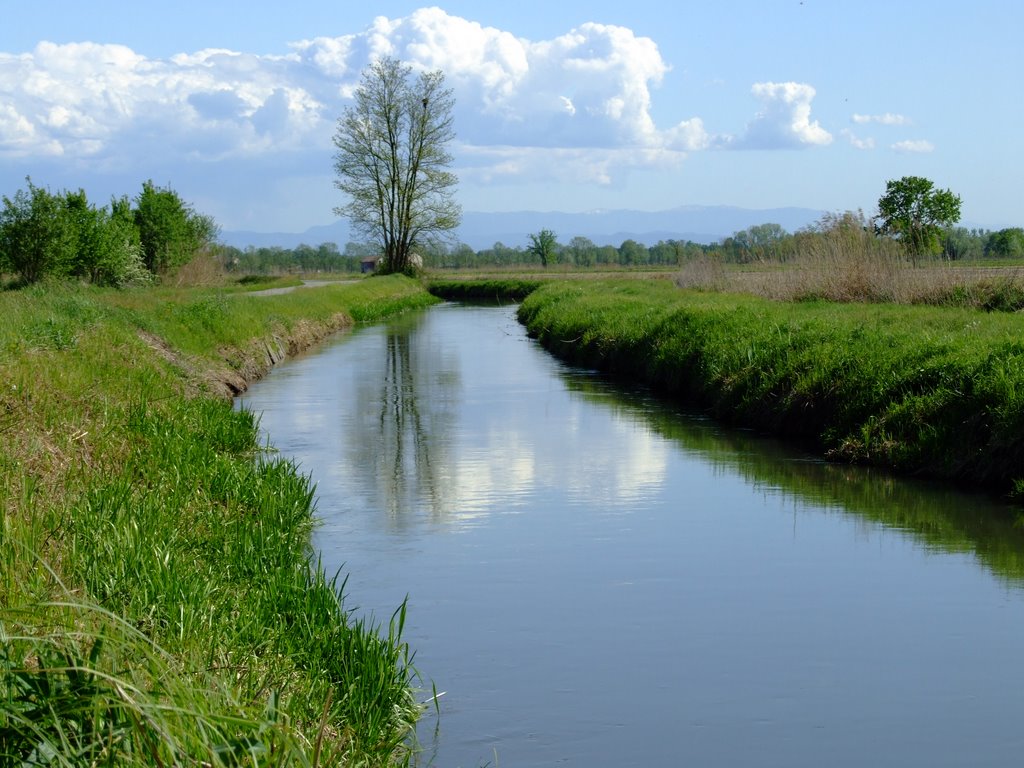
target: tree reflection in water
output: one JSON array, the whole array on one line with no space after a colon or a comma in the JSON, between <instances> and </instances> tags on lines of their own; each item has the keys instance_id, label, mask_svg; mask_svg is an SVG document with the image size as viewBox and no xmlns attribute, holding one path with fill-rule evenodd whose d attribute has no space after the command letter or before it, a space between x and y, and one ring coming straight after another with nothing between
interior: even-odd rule
<instances>
[{"instance_id":1,"label":"tree reflection in water","mask_svg":"<svg viewBox=\"0 0 1024 768\"><path fill-rule=\"evenodd\" d=\"M454 479L451 475L452 432L456 421L456 402L461 385L457 358L445 354L439 343L423 331L423 314L415 314L391 324L383 337L384 347L378 370L366 372L357 385L357 413L353 433L346 436L351 465L367 475L364 487L376 497L367 501L385 513L396 528L404 528L423 512L433 521L442 521L448 515Z\"/></svg>"}]
</instances>

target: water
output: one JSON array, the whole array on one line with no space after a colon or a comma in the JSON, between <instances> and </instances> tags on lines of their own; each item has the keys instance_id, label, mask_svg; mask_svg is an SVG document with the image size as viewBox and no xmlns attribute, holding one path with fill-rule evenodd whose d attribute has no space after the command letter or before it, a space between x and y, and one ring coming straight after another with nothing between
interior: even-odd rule
<instances>
[{"instance_id":1,"label":"water","mask_svg":"<svg viewBox=\"0 0 1024 768\"><path fill-rule=\"evenodd\" d=\"M720 426L552 359L524 335L511 308L444 305L385 325L362 328L277 369L244 396L275 448L299 461L317 484L319 527L313 539L327 569L348 573L348 605L385 621L408 594L407 635L422 675L442 692L440 721L428 714L422 724L423 762L441 766L913 766L1006 766L1024 754L1024 643L1024 536L1010 511L984 498L823 463L774 441Z\"/></svg>"}]
</instances>

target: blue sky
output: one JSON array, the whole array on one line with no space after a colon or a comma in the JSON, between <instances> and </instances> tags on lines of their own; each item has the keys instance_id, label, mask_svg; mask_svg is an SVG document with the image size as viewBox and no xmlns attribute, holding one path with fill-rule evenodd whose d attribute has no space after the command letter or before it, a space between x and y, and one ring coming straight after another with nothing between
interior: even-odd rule
<instances>
[{"instance_id":1,"label":"blue sky","mask_svg":"<svg viewBox=\"0 0 1024 768\"><path fill-rule=\"evenodd\" d=\"M0 17L0 193L10 195L24 186L24 177L55 189L84 187L95 202L138 191L146 178L169 185L227 229L296 231L332 221L339 194L333 189L331 136L354 84L372 55L383 51L417 66L444 71L457 96L455 166L463 208L475 211L633 209L662 210L684 205L791 206L872 214L888 178L924 175L963 198L963 223L992 229L1024 225L1021 180L1024 175L1024 48L1019 41L1024 5L1016 0L926 1L748 0L667 3L590 0L420 3L402 2L175 2L36 0L5 5Z\"/></svg>"}]
</instances>

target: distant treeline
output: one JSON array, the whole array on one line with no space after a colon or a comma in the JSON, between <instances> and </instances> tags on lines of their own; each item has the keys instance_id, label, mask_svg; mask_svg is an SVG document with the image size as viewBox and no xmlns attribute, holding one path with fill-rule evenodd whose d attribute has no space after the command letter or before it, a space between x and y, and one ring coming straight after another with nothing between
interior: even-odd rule
<instances>
[{"instance_id":1,"label":"distant treeline","mask_svg":"<svg viewBox=\"0 0 1024 768\"><path fill-rule=\"evenodd\" d=\"M172 190L147 181L134 199L123 196L100 208L89 202L83 190L51 192L26 179L28 188L4 198L0 218L0 275L12 274L25 284L49 277L81 279L98 284L119 286L147 281L173 272L201 253L216 260L226 272L236 274L359 273L364 262L380 255L377 245L349 242L342 251L331 241L315 246L237 248L216 243L219 230L211 217L197 213ZM628 238L618 246L598 245L586 236L574 236L566 243L555 242L549 263L578 267L665 267L685 264L700 258L711 258L726 263L785 263L813 249L817 241L832 232L854 228L886 239L861 212L828 214L812 226L790 234L775 222L752 226L715 243L704 244L686 240L664 239L650 246ZM509 246L499 242L479 251L464 243L420 248L424 266L436 269L461 269L487 267L542 267L537 250L525 245ZM1024 228L1011 228L994 231L956 227L942 233L940 258L959 260L1024 257Z\"/></svg>"},{"instance_id":2,"label":"distant treeline","mask_svg":"<svg viewBox=\"0 0 1024 768\"><path fill-rule=\"evenodd\" d=\"M876 233L872 223L859 211L827 215L810 227L790 233L774 222L752 226L715 243L704 244L686 240L663 239L650 247L630 238L618 246L598 245L587 237L575 236L568 243L555 245L556 263L580 267L618 266L623 267L666 266L680 265L702 257L738 264L785 263L810 250L829 233L852 228L871 233L880 239L888 236ZM328 242L315 247L303 244L293 249L276 247L220 248L226 268L241 273L271 274L293 272L358 272L364 259L376 257L380 250L372 244L348 243L342 253L334 243ZM488 248L477 250L464 243L421 249L425 267L437 269L466 269L486 267L541 267L540 258L527 246L509 246L499 242ZM944 232L940 258L951 260L1024 257L1024 228L1012 228L995 231L957 227Z\"/></svg>"},{"instance_id":3,"label":"distant treeline","mask_svg":"<svg viewBox=\"0 0 1024 768\"><path fill-rule=\"evenodd\" d=\"M727 237L711 249L719 253L724 261L733 263L788 262L807 249L810 242L828 232L853 227L874 232L874 226L859 212L846 212L842 214L829 214L813 225L795 233L788 233L777 224L756 225ZM941 249L937 255L946 260L969 260L987 258L1024 258L1024 228L1011 228L995 231L974 228L954 227L943 232L941 239ZM888 236L875 233L880 239Z\"/></svg>"},{"instance_id":4,"label":"distant treeline","mask_svg":"<svg viewBox=\"0 0 1024 768\"><path fill-rule=\"evenodd\" d=\"M151 181L145 182L140 193L133 200L125 196L112 199L109 205L98 207L90 202L83 190L54 192L34 185L27 177L27 189L20 190L12 197L3 196L0 214L0 274L14 274L22 283L32 283L48 277L82 279L96 284L117 286L151 281L155 276L165 274L190 261L200 252L212 247L218 234L218 228L211 217L198 214L171 189L158 187Z\"/></svg>"},{"instance_id":5,"label":"distant treeline","mask_svg":"<svg viewBox=\"0 0 1024 768\"><path fill-rule=\"evenodd\" d=\"M375 258L380 252L376 246L349 242L342 253L334 242L325 242L316 247L301 244L292 249L274 246L238 248L231 246L219 246L218 257L228 272L240 274L323 273L353 273L361 271L361 264L364 259Z\"/></svg>"},{"instance_id":6,"label":"distant treeline","mask_svg":"<svg viewBox=\"0 0 1024 768\"><path fill-rule=\"evenodd\" d=\"M278 247L248 247L244 249L221 246L219 254L229 272L260 274L334 272L360 272L363 260L379 256L379 249L373 245L349 242L340 252L335 243L326 242L314 247L303 243L293 249ZM610 245L598 246L586 237L575 237L566 246L559 246L558 263L582 266L615 265L625 266L676 265L705 253L710 247L686 241L666 240L649 247L632 240L626 240L617 248ZM419 251L425 267L438 269L488 267L541 266L539 258L524 247L511 247L498 243L490 248L477 251L466 244L425 248Z\"/></svg>"}]
</instances>

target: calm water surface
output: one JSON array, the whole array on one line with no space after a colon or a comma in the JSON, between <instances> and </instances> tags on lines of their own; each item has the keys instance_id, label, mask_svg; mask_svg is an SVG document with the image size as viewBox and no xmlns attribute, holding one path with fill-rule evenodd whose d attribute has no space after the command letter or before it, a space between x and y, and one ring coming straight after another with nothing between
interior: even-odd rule
<instances>
[{"instance_id":1,"label":"calm water surface","mask_svg":"<svg viewBox=\"0 0 1024 768\"><path fill-rule=\"evenodd\" d=\"M1021 763L1024 752L1024 536L1007 509L981 498L821 462L748 432L732 431L554 360L525 336L511 308L444 305L385 325L362 328L276 370L247 393L242 403L262 415L262 427L275 448L296 459L317 484L320 524L313 541L327 569L348 573L348 605L384 620L409 595L407 634L422 675L442 692L440 721L429 715L422 721L423 762L441 766L1004 766Z\"/></svg>"}]
</instances>

